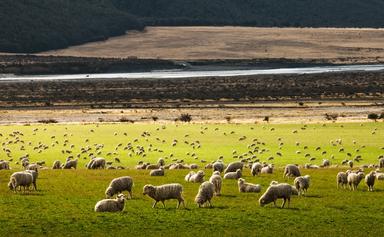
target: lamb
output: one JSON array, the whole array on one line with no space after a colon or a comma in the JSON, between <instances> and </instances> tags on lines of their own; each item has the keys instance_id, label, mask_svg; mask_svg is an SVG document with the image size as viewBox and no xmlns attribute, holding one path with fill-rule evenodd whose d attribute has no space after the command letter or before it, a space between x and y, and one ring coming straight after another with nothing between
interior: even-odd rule
<instances>
[{"instance_id":1,"label":"lamb","mask_svg":"<svg viewBox=\"0 0 384 237\"><path fill-rule=\"evenodd\" d=\"M261 191L261 186L258 184L254 184L245 182L245 180L241 178L238 179L238 184L239 192L255 192L257 193Z\"/></svg>"},{"instance_id":2,"label":"lamb","mask_svg":"<svg viewBox=\"0 0 384 237\"><path fill-rule=\"evenodd\" d=\"M212 166L214 172L215 171L219 171L221 174L224 170L224 165L221 161L218 161L214 162Z\"/></svg>"},{"instance_id":3,"label":"lamb","mask_svg":"<svg viewBox=\"0 0 384 237\"><path fill-rule=\"evenodd\" d=\"M272 164L268 165L267 165L262 168L260 173L263 174L272 174L273 172L273 168L274 168Z\"/></svg>"},{"instance_id":4,"label":"lamb","mask_svg":"<svg viewBox=\"0 0 384 237\"><path fill-rule=\"evenodd\" d=\"M160 169L152 170L150 172L150 176L164 176L164 168L162 167L158 168Z\"/></svg>"},{"instance_id":5,"label":"lamb","mask_svg":"<svg viewBox=\"0 0 384 237\"><path fill-rule=\"evenodd\" d=\"M227 168L226 168L224 172L225 174L229 172L235 172L239 169L242 170L243 168L243 163L241 162L233 162L229 164Z\"/></svg>"},{"instance_id":6,"label":"lamb","mask_svg":"<svg viewBox=\"0 0 384 237\"><path fill-rule=\"evenodd\" d=\"M276 205L276 201L278 198L282 198L283 202L281 208L284 208L287 199L288 201L288 206L289 208L291 195L298 195L298 192L295 187L292 186L286 183L281 183L269 186L265 193L260 197L259 202L260 206L262 207L269 203L274 202L275 207Z\"/></svg>"},{"instance_id":7,"label":"lamb","mask_svg":"<svg viewBox=\"0 0 384 237\"><path fill-rule=\"evenodd\" d=\"M63 167L63 169L70 169L74 168L75 169L77 168L78 160L79 159L74 159L76 160L70 160L65 163Z\"/></svg>"},{"instance_id":8,"label":"lamb","mask_svg":"<svg viewBox=\"0 0 384 237\"><path fill-rule=\"evenodd\" d=\"M187 182L200 183L204 182L204 178L205 174L203 171L200 170L196 173L192 171L188 174L186 175L185 179Z\"/></svg>"},{"instance_id":9,"label":"lamb","mask_svg":"<svg viewBox=\"0 0 384 237\"><path fill-rule=\"evenodd\" d=\"M143 188L143 195L147 195L153 199L155 200L155 202L152 206L154 209L159 201L160 201L164 204L163 205L165 209L165 205L164 201L166 200L173 199L177 199L178 203L177 208L179 208L181 202L185 208L184 200L183 196L182 198L183 187L181 184L175 183L171 183L173 184L166 184L159 186L154 186L150 184L145 185Z\"/></svg>"},{"instance_id":10,"label":"lamb","mask_svg":"<svg viewBox=\"0 0 384 237\"><path fill-rule=\"evenodd\" d=\"M200 207L206 203L207 202L208 202L210 207L212 206L211 201L212 198L215 192L215 185L208 181L206 181L200 185L198 192L195 198L195 201L198 205Z\"/></svg>"},{"instance_id":11,"label":"lamb","mask_svg":"<svg viewBox=\"0 0 384 237\"><path fill-rule=\"evenodd\" d=\"M291 164L289 164L285 166L283 177L297 177L301 175L299 170L298 166Z\"/></svg>"},{"instance_id":12,"label":"lamb","mask_svg":"<svg viewBox=\"0 0 384 237\"><path fill-rule=\"evenodd\" d=\"M97 158L92 158L90 162L86 165L87 169L105 169L106 165L106 161L105 159L100 157L95 157Z\"/></svg>"},{"instance_id":13,"label":"lamb","mask_svg":"<svg viewBox=\"0 0 384 237\"><path fill-rule=\"evenodd\" d=\"M0 170L9 170L10 169L9 164L9 162L7 161L0 161Z\"/></svg>"},{"instance_id":14,"label":"lamb","mask_svg":"<svg viewBox=\"0 0 384 237\"><path fill-rule=\"evenodd\" d=\"M210 178L209 181L210 182L213 184L214 184L215 188L215 194L216 196L220 196L221 194L222 179L220 175L220 172L219 171L215 171Z\"/></svg>"},{"instance_id":15,"label":"lamb","mask_svg":"<svg viewBox=\"0 0 384 237\"><path fill-rule=\"evenodd\" d=\"M373 187L375 183L376 176L376 172L375 171L371 171L365 178L365 182L368 187L368 191L373 191Z\"/></svg>"},{"instance_id":16,"label":"lamb","mask_svg":"<svg viewBox=\"0 0 384 237\"><path fill-rule=\"evenodd\" d=\"M305 193L309 187L310 183L310 176L308 175L304 175L306 176L300 176L295 178L294 183L295 186L298 191L298 194L301 195Z\"/></svg>"},{"instance_id":17,"label":"lamb","mask_svg":"<svg viewBox=\"0 0 384 237\"><path fill-rule=\"evenodd\" d=\"M337 184L337 188L341 187L340 186L340 184L343 188L347 188L346 187L348 183L348 182L347 178L350 172L349 170L346 172L339 172L336 177Z\"/></svg>"},{"instance_id":18,"label":"lamb","mask_svg":"<svg viewBox=\"0 0 384 237\"><path fill-rule=\"evenodd\" d=\"M360 182L364 177L365 176L363 172L360 172L356 173L352 172L350 173L349 173L347 178L348 184L350 188L350 190L356 190L358 185L359 185Z\"/></svg>"},{"instance_id":19,"label":"lamb","mask_svg":"<svg viewBox=\"0 0 384 237\"><path fill-rule=\"evenodd\" d=\"M119 194L123 192L124 191L128 191L130 200L132 197L132 193L133 179L129 176L124 176L122 177L121 177L113 179L107 188L105 192L107 198L110 198L116 194Z\"/></svg>"},{"instance_id":20,"label":"lamb","mask_svg":"<svg viewBox=\"0 0 384 237\"><path fill-rule=\"evenodd\" d=\"M52 169L60 169L61 167L61 162L58 160L56 160L53 164Z\"/></svg>"},{"instance_id":21,"label":"lamb","mask_svg":"<svg viewBox=\"0 0 384 237\"><path fill-rule=\"evenodd\" d=\"M21 172L16 172L11 175L10 180L8 184L8 187L15 192L19 186L21 191L21 187L24 187L24 193L27 187L29 189L30 186L33 182L33 177L31 173L29 172L23 171L19 171Z\"/></svg>"},{"instance_id":22,"label":"lamb","mask_svg":"<svg viewBox=\"0 0 384 237\"><path fill-rule=\"evenodd\" d=\"M119 194L116 199L104 199L100 201L97 202L95 206L95 212L116 212L123 211L125 203L125 198L124 194Z\"/></svg>"},{"instance_id":23,"label":"lamb","mask_svg":"<svg viewBox=\"0 0 384 237\"><path fill-rule=\"evenodd\" d=\"M239 169L237 169L236 172L231 172L227 173L224 175L224 179L238 179L242 177L242 171Z\"/></svg>"},{"instance_id":24,"label":"lamb","mask_svg":"<svg viewBox=\"0 0 384 237\"><path fill-rule=\"evenodd\" d=\"M262 167L263 168L261 164L262 163L256 162L254 164L253 162L251 169L251 173L253 176L258 175L261 171Z\"/></svg>"}]
</instances>

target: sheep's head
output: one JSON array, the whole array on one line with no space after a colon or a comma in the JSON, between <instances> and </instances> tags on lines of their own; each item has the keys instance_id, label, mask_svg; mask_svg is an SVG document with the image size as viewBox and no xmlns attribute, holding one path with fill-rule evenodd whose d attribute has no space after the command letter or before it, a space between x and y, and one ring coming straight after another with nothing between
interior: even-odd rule
<instances>
[{"instance_id":1,"label":"sheep's head","mask_svg":"<svg viewBox=\"0 0 384 237\"><path fill-rule=\"evenodd\" d=\"M204 172L200 170L200 171L197 172L197 175L201 177L204 177L205 175L205 173Z\"/></svg>"},{"instance_id":2,"label":"sheep's head","mask_svg":"<svg viewBox=\"0 0 384 237\"><path fill-rule=\"evenodd\" d=\"M113 195L113 188L112 187L108 187L105 193L107 198L111 198Z\"/></svg>"},{"instance_id":3,"label":"sheep's head","mask_svg":"<svg viewBox=\"0 0 384 237\"><path fill-rule=\"evenodd\" d=\"M12 182L10 181L8 184L9 189L13 191L14 190L14 186Z\"/></svg>"},{"instance_id":4,"label":"sheep's head","mask_svg":"<svg viewBox=\"0 0 384 237\"><path fill-rule=\"evenodd\" d=\"M241 169L237 169L236 172L238 177L240 178L242 176L242 172Z\"/></svg>"},{"instance_id":5,"label":"sheep's head","mask_svg":"<svg viewBox=\"0 0 384 237\"><path fill-rule=\"evenodd\" d=\"M242 178L239 178L238 180L238 184L242 184L246 181Z\"/></svg>"},{"instance_id":6,"label":"sheep's head","mask_svg":"<svg viewBox=\"0 0 384 237\"><path fill-rule=\"evenodd\" d=\"M262 207L271 202L269 199L267 199L264 195L260 197L259 201L259 205Z\"/></svg>"},{"instance_id":7,"label":"sheep's head","mask_svg":"<svg viewBox=\"0 0 384 237\"><path fill-rule=\"evenodd\" d=\"M149 184L150 185L145 185L143 188L143 195L147 195L151 196L155 191L155 187L154 186Z\"/></svg>"},{"instance_id":8,"label":"sheep's head","mask_svg":"<svg viewBox=\"0 0 384 237\"><path fill-rule=\"evenodd\" d=\"M117 200L121 202L124 202L126 199L124 194L118 194L117 196Z\"/></svg>"},{"instance_id":9,"label":"sheep's head","mask_svg":"<svg viewBox=\"0 0 384 237\"><path fill-rule=\"evenodd\" d=\"M271 181L270 186L273 185L277 185L278 183L278 181Z\"/></svg>"}]
</instances>

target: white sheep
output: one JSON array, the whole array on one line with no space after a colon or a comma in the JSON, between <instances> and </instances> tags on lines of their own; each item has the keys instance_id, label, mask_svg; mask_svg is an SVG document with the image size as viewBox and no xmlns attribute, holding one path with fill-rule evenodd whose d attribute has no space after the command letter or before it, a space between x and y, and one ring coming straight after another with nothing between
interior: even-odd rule
<instances>
[{"instance_id":1,"label":"white sheep","mask_svg":"<svg viewBox=\"0 0 384 237\"><path fill-rule=\"evenodd\" d=\"M340 186L344 188L344 189L346 188L348 183L348 179L347 179L350 172L349 170L346 172L339 172L336 177L337 188L341 187Z\"/></svg>"},{"instance_id":2,"label":"white sheep","mask_svg":"<svg viewBox=\"0 0 384 237\"><path fill-rule=\"evenodd\" d=\"M379 161L379 168L384 168L384 158L380 158Z\"/></svg>"},{"instance_id":3,"label":"white sheep","mask_svg":"<svg viewBox=\"0 0 384 237\"><path fill-rule=\"evenodd\" d=\"M242 177L242 171L239 169L237 169L236 172L229 172L224 175L224 179L238 179Z\"/></svg>"},{"instance_id":4,"label":"white sheep","mask_svg":"<svg viewBox=\"0 0 384 237\"><path fill-rule=\"evenodd\" d=\"M243 178L239 178L238 180L238 184L239 192L255 192L257 193L261 191L261 186L258 184L247 183Z\"/></svg>"},{"instance_id":5,"label":"white sheep","mask_svg":"<svg viewBox=\"0 0 384 237\"><path fill-rule=\"evenodd\" d=\"M295 178L294 183L294 185L298 191L298 194L301 195L306 192L310 185L310 176L308 175L304 175L306 176L300 176Z\"/></svg>"},{"instance_id":6,"label":"white sheep","mask_svg":"<svg viewBox=\"0 0 384 237\"><path fill-rule=\"evenodd\" d=\"M122 211L124 210L125 198L124 194L119 194L116 199L104 199L100 201L97 202L95 206L95 212L117 212Z\"/></svg>"},{"instance_id":7,"label":"white sheep","mask_svg":"<svg viewBox=\"0 0 384 237\"><path fill-rule=\"evenodd\" d=\"M215 171L210 178L209 181L210 182L213 184L214 184L215 188L215 194L216 196L220 196L221 194L222 178L219 171Z\"/></svg>"},{"instance_id":8,"label":"white sheep","mask_svg":"<svg viewBox=\"0 0 384 237\"><path fill-rule=\"evenodd\" d=\"M190 172L186 175L185 179L187 182L200 183L204 182L204 178L205 174L203 171L200 170L196 173L192 171Z\"/></svg>"},{"instance_id":9,"label":"white sheep","mask_svg":"<svg viewBox=\"0 0 384 237\"><path fill-rule=\"evenodd\" d=\"M211 201L215 192L215 185L208 181L205 182L203 182L200 186L197 194L195 198L195 201L198 205L200 208L204 203L208 202L210 207L212 206Z\"/></svg>"},{"instance_id":10,"label":"white sheep","mask_svg":"<svg viewBox=\"0 0 384 237\"><path fill-rule=\"evenodd\" d=\"M28 191L30 186L33 182L33 175L29 172L23 171L19 171L21 172L17 172L13 173L10 177L10 180L8 184L8 187L15 192L17 191L17 187L20 187L20 191L22 186L23 187L25 192L26 188L28 188Z\"/></svg>"},{"instance_id":11,"label":"white sheep","mask_svg":"<svg viewBox=\"0 0 384 237\"><path fill-rule=\"evenodd\" d=\"M299 168L295 165L291 164L289 164L285 166L283 177L297 177L301 175L300 172Z\"/></svg>"},{"instance_id":12,"label":"white sheep","mask_svg":"<svg viewBox=\"0 0 384 237\"><path fill-rule=\"evenodd\" d=\"M225 170L224 173L232 172L236 172L238 169L242 170L243 168L243 163L241 162L233 162L229 164Z\"/></svg>"},{"instance_id":13,"label":"white sheep","mask_svg":"<svg viewBox=\"0 0 384 237\"><path fill-rule=\"evenodd\" d=\"M79 159L74 159L76 160L69 160L63 165L63 169L70 169L74 168L75 169L77 168L78 160Z\"/></svg>"},{"instance_id":14,"label":"white sheep","mask_svg":"<svg viewBox=\"0 0 384 237\"><path fill-rule=\"evenodd\" d=\"M251 173L253 176L258 175L261 171L262 167L263 168L261 164L262 163L256 162L254 164L253 162L251 169Z\"/></svg>"},{"instance_id":15,"label":"white sheep","mask_svg":"<svg viewBox=\"0 0 384 237\"><path fill-rule=\"evenodd\" d=\"M359 185L360 182L365 176L363 172L354 173L356 172L352 172L350 173L349 173L347 178L348 184L350 188L350 190L356 190L358 185Z\"/></svg>"},{"instance_id":16,"label":"white sheep","mask_svg":"<svg viewBox=\"0 0 384 237\"><path fill-rule=\"evenodd\" d=\"M219 171L221 174L224 170L225 164L224 166L223 162L219 161L217 161L213 163L212 166L213 171Z\"/></svg>"},{"instance_id":17,"label":"white sheep","mask_svg":"<svg viewBox=\"0 0 384 237\"><path fill-rule=\"evenodd\" d=\"M323 159L322 166L323 167L329 167L330 165L330 161L327 159Z\"/></svg>"},{"instance_id":18,"label":"white sheep","mask_svg":"<svg viewBox=\"0 0 384 237\"><path fill-rule=\"evenodd\" d=\"M86 165L87 169L105 169L106 167L106 161L105 159L100 157L95 157L97 158L92 158L90 162Z\"/></svg>"},{"instance_id":19,"label":"white sheep","mask_svg":"<svg viewBox=\"0 0 384 237\"><path fill-rule=\"evenodd\" d=\"M158 168L160 169L152 170L150 172L150 176L164 176L165 172L164 174L164 168L162 167Z\"/></svg>"},{"instance_id":20,"label":"white sheep","mask_svg":"<svg viewBox=\"0 0 384 237\"><path fill-rule=\"evenodd\" d=\"M276 201L278 198L282 198L283 202L281 208L284 208L287 199L288 201L288 206L289 208L291 195L298 195L298 192L295 187L292 186L286 183L280 183L273 185L269 186L265 193L260 197L259 202L259 203L261 207L269 203L273 202L276 207Z\"/></svg>"},{"instance_id":21,"label":"white sheep","mask_svg":"<svg viewBox=\"0 0 384 237\"><path fill-rule=\"evenodd\" d=\"M60 169L61 167L61 162L59 160L55 160L57 161L54 161L52 168L53 169Z\"/></svg>"},{"instance_id":22,"label":"white sheep","mask_svg":"<svg viewBox=\"0 0 384 237\"><path fill-rule=\"evenodd\" d=\"M376 176L376 172L375 171L371 171L365 178L365 182L368 187L368 191L373 191L373 187L375 183Z\"/></svg>"},{"instance_id":23,"label":"white sheep","mask_svg":"<svg viewBox=\"0 0 384 237\"><path fill-rule=\"evenodd\" d=\"M9 164L9 162L7 161L2 161L4 160L0 161L0 170L9 170L10 169Z\"/></svg>"},{"instance_id":24,"label":"white sheep","mask_svg":"<svg viewBox=\"0 0 384 237\"><path fill-rule=\"evenodd\" d=\"M143 195L147 195L153 199L155 200L155 202L152 207L155 208L158 202L160 201L164 204L163 205L165 209L165 205L164 201L166 200L173 199L177 199L178 203L177 207L178 209L180 205L182 202L185 208L184 199L182 196L183 188L182 184L174 183L172 184L165 184L160 186L156 186L149 184L145 185L143 188Z\"/></svg>"},{"instance_id":25,"label":"white sheep","mask_svg":"<svg viewBox=\"0 0 384 237\"><path fill-rule=\"evenodd\" d=\"M272 164L268 165L267 165L262 168L260 172L262 174L272 174L273 172L273 170L274 168Z\"/></svg>"},{"instance_id":26,"label":"white sheep","mask_svg":"<svg viewBox=\"0 0 384 237\"><path fill-rule=\"evenodd\" d=\"M129 198L132 198L132 194L133 180L130 176L124 176L122 177L116 178L111 181L105 192L107 198L110 198L116 194L119 194L123 192L124 191L128 191L129 195Z\"/></svg>"},{"instance_id":27,"label":"white sheep","mask_svg":"<svg viewBox=\"0 0 384 237\"><path fill-rule=\"evenodd\" d=\"M38 177L38 172L34 170L27 170L24 172L27 172L31 174L33 178L32 183L35 191L36 189L37 191L37 186L36 182Z\"/></svg>"}]
</instances>

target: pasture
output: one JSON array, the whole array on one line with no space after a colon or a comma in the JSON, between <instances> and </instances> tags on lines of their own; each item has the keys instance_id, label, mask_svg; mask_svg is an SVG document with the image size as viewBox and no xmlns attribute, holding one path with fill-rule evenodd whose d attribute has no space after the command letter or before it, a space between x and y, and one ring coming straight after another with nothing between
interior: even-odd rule
<instances>
[{"instance_id":1,"label":"pasture","mask_svg":"<svg viewBox=\"0 0 384 237\"><path fill-rule=\"evenodd\" d=\"M359 155L363 158L360 162L354 162L356 168L365 164L378 164L378 157L384 153L384 123L375 123L281 124L129 124L125 123L111 124L91 124L21 125L0 126L2 149L0 159L9 160L12 170L0 170L0 231L9 235L104 236L233 236L290 235L311 236L352 236L381 235L384 230L382 226L384 206L384 181L377 181L374 192L368 192L363 181L357 191L337 190L335 179L337 172L346 170L350 167L340 165L342 160L348 159L352 160ZM247 182L262 184L262 193L239 193L236 180L223 180L222 196L213 198L213 208L199 208L193 202L200 184L186 183L183 178L190 170L166 170L165 177L151 177L148 170L135 170L134 166L140 161L155 163L161 157L165 159L166 164L182 160L187 164L196 163L201 170L209 162L216 160L221 156L225 164L242 159L258 160L276 164L274 174L252 177L248 168L244 169L243 176ZM271 204L262 208L258 204L258 199L272 180L292 183L293 179L282 178L282 170L285 164L293 163L301 165L308 163L320 165L323 158L331 161L333 167L318 169L301 169L301 173L311 175L311 186L305 196L293 197L290 208L276 208ZM127 201L123 212L102 214L93 212L94 204L105 197L104 192L112 178L128 175L134 178L133 199ZM37 184L39 190L24 194L14 194L7 187L10 174L16 170L21 170L21 165L14 164L25 154L29 155L31 162L45 161L48 168L40 170ZM182 183L187 207L176 210L176 200L167 201L165 210L160 204L156 209L150 208L154 200L142 195L142 187L149 183L156 185L175 182ZM85 166L91 153L113 162L112 166L122 166L128 168L123 170L86 170ZM50 170L54 160L64 161L68 156L79 157L78 170ZM213 171L205 169L206 181ZM80 151L85 147L92 148L85 152ZM334 142L341 138L341 144ZM371 169L365 169L366 174Z\"/></svg>"}]
</instances>

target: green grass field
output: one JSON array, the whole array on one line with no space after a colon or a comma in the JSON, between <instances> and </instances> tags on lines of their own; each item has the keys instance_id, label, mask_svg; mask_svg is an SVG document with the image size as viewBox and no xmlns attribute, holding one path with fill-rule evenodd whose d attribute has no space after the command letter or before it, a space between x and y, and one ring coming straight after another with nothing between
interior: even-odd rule
<instances>
[{"instance_id":1,"label":"green grass field","mask_svg":"<svg viewBox=\"0 0 384 237\"><path fill-rule=\"evenodd\" d=\"M295 125L244 125L228 124L222 125L178 124L114 124L0 126L2 148L0 158L5 160L14 159L10 162L12 170L0 170L0 231L8 236L32 235L81 236L212 236L270 236L275 235L324 236L349 236L382 235L384 228L381 224L384 220L384 182L377 181L374 192L368 192L362 181L357 192L336 189L335 177L338 171L348 169L340 166L341 161L360 155L364 159L359 163L355 162L356 166L378 163L377 156L384 154L384 123L344 124L335 123L324 126L320 124ZM213 197L213 208L199 208L193 203L199 184L185 183L184 178L188 170L168 170L165 177L150 177L147 170L133 170L139 160L155 163L161 156L170 164L174 158L183 159L187 164L196 163L202 168L206 165L201 160L209 162L223 155L225 164L237 160L232 154L234 150L245 158L251 157L247 147L253 143L265 152L253 153L259 160L276 164L275 174L251 177L249 169L244 169L243 176L249 182L260 183L264 192L271 180L293 182L282 177L282 167L287 163L310 164L308 154L317 159L311 163L319 165L323 158L330 159L333 165L339 164L339 167L314 170L301 170L303 174L311 174L311 186L306 196L293 198L289 209L274 208L272 204L262 208L257 204L261 194L238 193L236 180L224 180L221 197ZM28 194L14 194L7 187L10 174L22 167L14 163L28 152L32 162L44 160L49 168L55 159L63 161L70 155L80 155L78 170L61 170L41 169L38 184L39 191ZM94 204L104 197L104 192L112 178L128 175L134 179L133 199L127 201L124 212L102 214L93 212ZM152 199L142 195L142 187L146 184L163 184L177 181L183 185L187 208L176 210L176 200L168 201L166 210L160 205L155 209L151 209ZM105 144L98 155L112 162L116 156L121 160L121 165L130 168L123 170L86 170L84 166L88 160L89 153L94 152L96 144ZM135 148L143 145L146 157L136 155L134 151L123 150L129 142ZM92 150L87 154L81 154L80 149L88 145ZM332 145L330 140L342 139L342 145ZM46 150L38 148L39 142L48 146ZM191 143L201 143L201 148L193 148ZM8 135L19 130L23 135ZM211 170L206 170L206 178L211 175ZM174 138L179 142L172 147ZM197 159L188 154L196 153ZM142 136L144 131L151 135ZM345 152L338 152L342 146ZM72 152L63 154L62 150ZM124 144L115 149L119 143ZM66 138L67 146L63 145Z\"/></svg>"}]
</instances>

